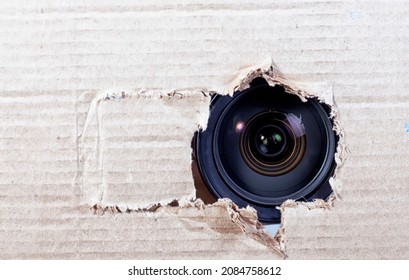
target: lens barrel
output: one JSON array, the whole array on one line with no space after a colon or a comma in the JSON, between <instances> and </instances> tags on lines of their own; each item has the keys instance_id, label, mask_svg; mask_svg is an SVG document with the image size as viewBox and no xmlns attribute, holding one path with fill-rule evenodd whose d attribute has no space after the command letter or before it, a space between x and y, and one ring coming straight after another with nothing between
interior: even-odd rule
<instances>
[{"instance_id":1,"label":"lens barrel","mask_svg":"<svg viewBox=\"0 0 409 280\"><path fill-rule=\"evenodd\" d=\"M240 207L252 206L257 210L260 221L267 223L276 223L280 221L280 212L275 208L288 199L311 201L316 198L327 198L332 191L328 181L335 168L334 156L336 147L336 136L332 128L332 123L328 116L328 107L313 99L304 102L297 96L287 93L282 86L271 87L262 78L253 81L249 89L234 93L233 97L216 95L212 98L207 129L198 132L195 138L194 152L200 174L206 186L215 198L229 198Z\"/></svg>"}]
</instances>

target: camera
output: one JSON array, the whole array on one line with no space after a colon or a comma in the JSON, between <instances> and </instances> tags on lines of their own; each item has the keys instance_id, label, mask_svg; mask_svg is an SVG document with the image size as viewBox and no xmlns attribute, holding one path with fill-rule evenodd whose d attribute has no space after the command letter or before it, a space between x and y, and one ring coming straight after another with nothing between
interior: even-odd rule
<instances>
[{"instance_id":1,"label":"camera","mask_svg":"<svg viewBox=\"0 0 409 280\"><path fill-rule=\"evenodd\" d=\"M248 89L236 92L231 96L213 95L211 102L207 128L196 133L193 144L194 159L201 180L214 198L228 198L241 207L251 206L257 210L259 221L266 223L280 223L280 211L276 208L288 199L300 201L311 201L318 198L325 199L333 192L328 179L333 175L335 167L334 156L338 139L333 129L333 122L329 116L330 108L313 97L303 101L298 96L288 93L282 85L271 86L262 78L255 78Z\"/></svg>"}]
</instances>

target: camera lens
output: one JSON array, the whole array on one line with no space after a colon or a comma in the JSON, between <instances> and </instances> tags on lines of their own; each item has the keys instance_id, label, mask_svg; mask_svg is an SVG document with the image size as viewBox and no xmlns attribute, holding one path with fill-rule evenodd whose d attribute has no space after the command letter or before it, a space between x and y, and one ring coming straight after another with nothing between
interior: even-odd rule
<instances>
[{"instance_id":1,"label":"camera lens","mask_svg":"<svg viewBox=\"0 0 409 280\"><path fill-rule=\"evenodd\" d=\"M267 126L263 127L255 134L254 140L257 150L260 155L265 158L275 157L280 155L286 147L286 137L283 131L280 127L272 125Z\"/></svg>"},{"instance_id":2,"label":"camera lens","mask_svg":"<svg viewBox=\"0 0 409 280\"><path fill-rule=\"evenodd\" d=\"M269 176L277 176L289 172L300 162L305 151L306 143L305 130L300 120L295 115L287 113L269 110L255 115L248 123L242 134L240 141L240 151L245 162L256 172Z\"/></svg>"},{"instance_id":3,"label":"camera lens","mask_svg":"<svg viewBox=\"0 0 409 280\"><path fill-rule=\"evenodd\" d=\"M336 136L332 129L332 123L328 116L329 108L312 98L305 103L297 96L287 93L282 86L271 87L262 79L255 79L247 90L234 93L233 97L216 95L212 99L207 129L196 134L194 150L199 172L204 183L215 198L229 198L240 207L252 206L257 210L259 219L265 223L280 222L280 212L275 208L287 199L310 201L317 198L327 198L332 191L328 181L335 168L334 156L336 145Z\"/></svg>"}]
</instances>

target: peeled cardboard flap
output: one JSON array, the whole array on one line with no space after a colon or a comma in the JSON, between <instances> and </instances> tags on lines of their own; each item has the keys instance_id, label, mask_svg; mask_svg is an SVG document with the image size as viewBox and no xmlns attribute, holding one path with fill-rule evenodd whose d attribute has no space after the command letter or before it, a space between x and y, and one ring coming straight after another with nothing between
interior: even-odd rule
<instances>
[{"instance_id":1,"label":"peeled cardboard flap","mask_svg":"<svg viewBox=\"0 0 409 280\"><path fill-rule=\"evenodd\" d=\"M240 248L247 238L240 232L230 245L224 233L203 230L202 224L189 228L180 221L181 213L173 215L149 232L142 228L154 225L155 212L143 220L145 213L96 214L79 206L84 202L84 191L78 181L83 170L79 154L94 146L95 126L91 125L84 143L91 146L81 146L79 141L90 104L79 99L86 92L110 94L130 93L145 89L165 94L176 91L206 91L227 92L258 65L272 57L286 77L302 81L303 85L326 82L332 90L350 154L337 175L339 194L331 207L308 207L293 203L283 209L282 239L288 258L408 258L408 211L406 205L409 185L407 171L409 141L406 126L409 120L407 99L408 95L407 4L402 2L380 1L376 2L262 1L214 1L199 3L191 0L138 2L123 0L112 3L91 0L70 4L43 0L39 2L27 1L1 2L0 7L0 183L0 257L5 258L234 258L268 257L266 247L255 241L251 247ZM209 240L200 247L192 243L175 242L186 234ZM165 231L172 224L180 225L177 231ZM221 238L223 247L208 246ZM163 241L166 234L172 242Z\"/></svg>"},{"instance_id":2,"label":"peeled cardboard flap","mask_svg":"<svg viewBox=\"0 0 409 280\"><path fill-rule=\"evenodd\" d=\"M170 207L162 207L153 212L142 212L114 213L107 211L103 214L93 214L88 207L75 207L51 206L43 203L43 207L21 207L15 210L3 207L1 211L2 217L7 217L11 222L1 225L1 259L137 259L200 259L204 258L217 259L221 258L238 259L264 259L277 258L277 253L272 251L263 244L245 235L240 227L231 221L227 205L220 204L213 207L203 207L193 205L184 208Z\"/></svg>"},{"instance_id":3,"label":"peeled cardboard flap","mask_svg":"<svg viewBox=\"0 0 409 280\"><path fill-rule=\"evenodd\" d=\"M92 93L85 93L76 101L78 133L77 137L79 162L76 182L83 192L83 203L89 205L95 204L115 206L122 210L144 208L160 203L164 205L177 199L182 204L195 199L195 190L191 173L191 142L194 131L198 129L203 115L207 118L209 98L201 93L171 93L167 95L162 95L151 92L128 94L122 92L117 95L111 94L98 96Z\"/></svg>"},{"instance_id":4,"label":"peeled cardboard flap","mask_svg":"<svg viewBox=\"0 0 409 280\"><path fill-rule=\"evenodd\" d=\"M23 92L21 97L0 97L2 108L2 147L0 215L3 221L0 225L1 258L35 259L64 258L77 259L102 258L282 258L277 242L263 231L253 209L238 209L231 203L222 201L208 207L193 197L184 197L195 195L191 171L191 139L201 120L208 110L208 97L200 93L188 95L145 96L141 94L122 96L116 101L113 94L99 99L93 92L71 94L69 98L62 93L35 92L28 96ZM159 149L156 157L162 157L160 162L173 161L169 166L163 165L154 166L156 158L149 157ZM125 196L119 185L129 177L133 179ZM145 160L143 164L131 164L139 159ZM143 180L153 181L157 184L144 184ZM95 185L88 185L93 180L97 181ZM122 152L109 153L122 148ZM158 129L165 124L168 129ZM175 184L169 184L169 180L175 180ZM172 130L178 131L177 138ZM98 202L92 198L102 198ZM151 167L157 168L152 173Z\"/></svg>"}]
</instances>

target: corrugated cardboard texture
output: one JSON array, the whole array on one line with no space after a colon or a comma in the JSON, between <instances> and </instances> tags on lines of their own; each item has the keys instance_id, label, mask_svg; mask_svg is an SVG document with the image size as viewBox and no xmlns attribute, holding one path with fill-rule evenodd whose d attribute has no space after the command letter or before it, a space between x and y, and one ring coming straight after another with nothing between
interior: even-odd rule
<instances>
[{"instance_id":1,"label":"corrugated cardboard texture","mask_svg":"<svg viewBox=\"0 0 409 280\"><path fill-rule=\"evenodd\" d=\"M281 257L265 244L265 236L257 238L258 226L249 231L237 217L238 210L225 205L180 207L162 206L154 212L123 210L191 198L194 187L190 188L190 135L203 120L205 98L200 91L230 92L252 70L273 60L288 77L309 85L325 82L332 88L350 155L336 176L341 191L333 207L322 208L288 205L283 210L282 240L289 258L409 258L409 215L406 204L409 197L408 108L408 4L404 2L305 1L213 1L202 3L193 0L140 2L123 0L114 2L89 0L73 3L46 1L14 1L0 5L0 257L7 258L265 258ZM151 174L160 165L153 157L145 163L132 165L132 157L142 155L138 149L149 136L140 128L149 124L159 148L168 151L170 143L180 148L180 153L168 153L158 174ZM114 203L120 206L104 212L95 204ZM159 124L173 119L172 129L157 130ZM165 101L174 91L193 94L182 100L176 95ZM131 96L145 91L151 96L147 100ZM164 117L156 118L149 108L157 108ZM161 192L167 186L170 197ZM140 189L147 180L146 193ZM146 153L161 153L148 148ZM122 91L130 95L122 100ZM140 137L132 131L143 131ZM240 215L252 215L250 210Z\"/></svg>"},{"instance_id":2,"label":"corrugated cardboard texture","mask_svg":"<svg viewBox=\"0 0 409 280\"><path fill-rule=\"evenodd\" d=\"M342 121L345 128L346 138L350 152L344 166L339 170L338 177L342 182L341 191L341 200L335 202L334 207L329 210L324 208L311 210L307 207L289 208L284 209L284 221L287 255L299 258L363 258L367 259L380 258L405 259L409 258L409 244L408 239L409 219L406 204L409 199L409 177L406 171L409 161L407 134L404 129L404 122L408 118L409 106L406 97L398 95L389 89L385 89L386 96L375 98L349 97L337 98ZM357 93L353 88L349 94Z\"/></svg>"},{"instance_id":3,"label":"corrugated cardboard texture","mask_svg":"<svg viewBox=\"0 0 409 280\"><path fill-rule=\"evenodd\" d=\"M157 95L150 93L136 93L130 96L123 92L117 96L113 94L98 96L86 93L77 100L78 150L78 166L77 183L83 193L83 204L115 205L124 211L129 209L147 208L157 203L166 204L176 200L183 204L182 200L189 201L196 199L190 167L191 159L191 149L189 144L192 138L192 131L196 130L201 121L201 112L208 112L209 98L201 94L183 95L179 94Z\"/></svg>"}]
</instances>

